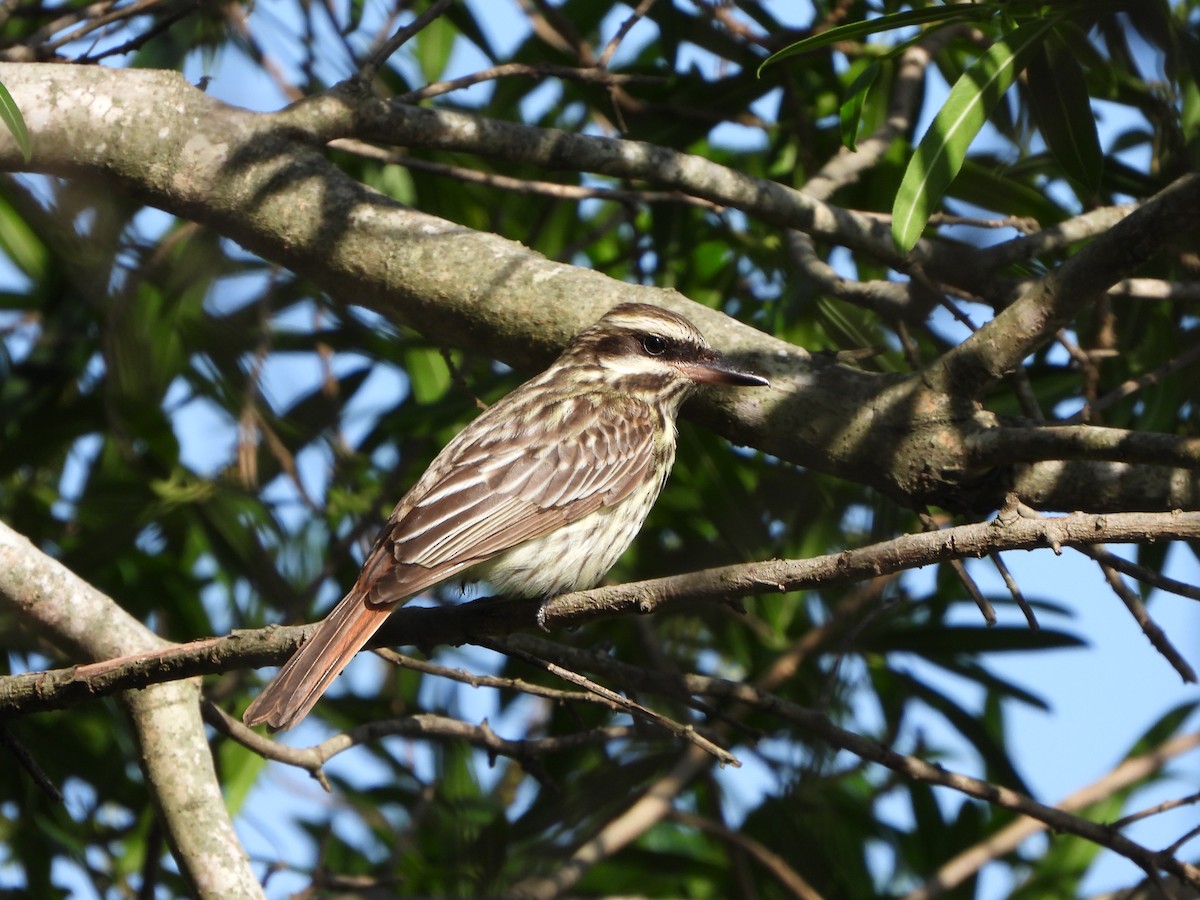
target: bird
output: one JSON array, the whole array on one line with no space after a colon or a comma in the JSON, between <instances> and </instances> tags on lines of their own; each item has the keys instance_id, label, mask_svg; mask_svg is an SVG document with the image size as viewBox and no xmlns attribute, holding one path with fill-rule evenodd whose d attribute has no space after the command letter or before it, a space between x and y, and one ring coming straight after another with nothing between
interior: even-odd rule
<instances>
[{"instance_id":1,"label":"bird","mask_svg":"<svg viewBox=\"0 0 1200 900\"><path fill-rule=\"evenodd\" d=\"M560 594L596 586L633 541L668 477L676 452L676 418L682 402L699 384L770 387L766 378L734 367L708 344L700 330L685 317L652 304L626 303L616 306L574 337L554 363L481 413L440 451L423 475L401 499L382 528L353 586L244 712L243 721L252 726L265 723L271 731L287 730L304 718L342 670L395 609L422 592L452 577L485 581L504 597L548 600Z\"/></svg>"}]
</instances>

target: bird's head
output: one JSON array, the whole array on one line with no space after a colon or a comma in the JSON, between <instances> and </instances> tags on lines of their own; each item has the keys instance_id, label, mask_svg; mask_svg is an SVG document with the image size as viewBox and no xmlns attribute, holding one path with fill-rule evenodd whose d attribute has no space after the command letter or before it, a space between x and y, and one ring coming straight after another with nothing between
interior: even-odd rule
<instances>
[{"instance_id":1,"label":"bird's head","mask_svg":"<svg viewBox=\"0 0 1200 900\"><path fill-rule=\"evenodd\" d=\"M770 383L763 377L737 369L711 348L698 328L685 318L673 312L647 304L627 303L616 306L595 323L578 334L560 358L560 364L593 368L614 387L623 391L683 397L693 385L702 383L731 386L766 386Z\"/></svg>"}]
</instances>

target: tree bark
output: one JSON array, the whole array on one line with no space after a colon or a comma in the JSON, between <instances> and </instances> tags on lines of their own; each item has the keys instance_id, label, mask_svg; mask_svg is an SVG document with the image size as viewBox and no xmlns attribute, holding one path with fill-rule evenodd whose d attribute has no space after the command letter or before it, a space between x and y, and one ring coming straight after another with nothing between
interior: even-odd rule
<instances>
[{"instance_id":1,"label":"tree bark","mask_svg":"<svg viewBox=\"0 0 1200 900\"><path fill-rule=\"evenodd\" d=\"M1037 508L1104 511L1197 508L1198 489L1192 465L1132 465L1107 457L978 463L972 446L1006 424L982 407L976 394L1049 336L1065 315L1154 255L1200 196L1200 178L1184 179L1114 226L1113 235L1082 263L1026 285L1011 308L923 371L906 377L865 372L811 354L666 290L625 284L590 271L551 262L517 243L408 209L348 178L323 157L323 144L337 137L399 137L441 146L452 126L454 147L488 151L482 122L472 131L468 117L382 103L349 90L336 90L276 113L252 113L214 101L173 72L51 65L1 64L0 76L26 117L34 152L26 165L8 134L0 135L0 166L13 170L104 179L141 201L202 224L305 276L338 298L370 308L443 344L480 350L526 371L544 365L573 333L616 303L635 300L668 306L694 319L716 346L772 378L771 391L705 392L688 414L739 444L874 487L905 506L939 505L964 512L998 508L1009 490ZM727 177L722 167L673 152L667 160L627 141L595 144L546 129L522 128L503 147L508 159L541 160L550 141L556 166L613 170L665 182L681 190L751 206L756 183L781 223L886 257L859 216L752 179ZM956 278L950 258L991 259L977 250L950 253L931 244L918 249L917 259ZM1101 252L1114 243L1125 249L1119 254ZM1129 235L1114 232L1130 219Z\"/></svg>"},{"instance_id":2,"label":"tree bark","mask_svg":"<svg viewBox=\"0 0 1200 900\"><path fill-rule=\"evenodd\" d=\"M264 896L228 815L209 749L199 705L200 681L195 678L125 691L119 696L134 725L147 787L157 807L180 870L200 898L250 898ZM166 648L170 644L149 631L112 600L33 547L29 541L0 522L0 603L74 660L101 660Z\"/></svg>"}]
</instances>

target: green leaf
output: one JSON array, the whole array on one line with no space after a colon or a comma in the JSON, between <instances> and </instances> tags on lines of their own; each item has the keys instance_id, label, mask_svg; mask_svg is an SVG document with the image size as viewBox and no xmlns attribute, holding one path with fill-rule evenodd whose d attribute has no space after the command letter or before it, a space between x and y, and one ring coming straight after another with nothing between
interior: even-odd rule
<instances>
[{"instance_id":1,"label":"green leaf","mask_svg":"<svg viewBox=\"0 0 1200 900\"><path fill-rule=\"evenodd\" d=\"M904 175L893 206L893 239L899 252L908 252L919 239L932 210L936 208L962 166L967 150L994 107L1006 92L1055 20L1043 19L1024 24L1000 39L967 68L951 89L949 96L916 149Z\"/></svg>"},{"instance_id":2,"label":"green leaf","mask_svg":"<svg viewBox=\"0 0 1200 900\"><path fill-rule=\"evenodd\" d=\"M1100 185L1104 159L1083 70L1066 44L1055 32L1051 31L1042 45L1031 56L1027 73L1029 82L1028 99L1033 116L1052 156L1076 188L1081 200L1087 202L1094 196Z\"/></svg>"},{"instance_id":3,"label":"green leaf","mask_svg":"<svg viewBox=\"0 0 1200 900\"><path fill-rule=\"evenodd\" d=\"M1002 652L1028 652L1084 646L1084 642L1076 636L1056 630L1044 629L1037 631L1021 626L962 627L948 628L941 625L893 630L864 638L863 647L872 652L912 652L936 662L938 657L968 654Z\"/></svg>"},{"instance_id":4,"label":"green leaf","mask_svg":"<svg viewBox=\"0 0 1200 900\"><path fill-rule=\"evenodd\" d=\"M1197 709L1198 703L1190 701L1175 706L1160 717L1133 743L1128 752L1127 758L1152 752L1177 734Z\"/></svg>"},{"instance_id":5,"label":"green leaf","mask_svg":"<svg viewBox=\"0 0 1200 900\"><path fill-rule=\"evenodd\" d=\"M862 110L866 96L880 73L881 67L878 62L873 62L861 72L850 86L847 99L842 103L839 113L840 118L842 142L852 152L857 149L856 145Z\"/></svg>"},{"instance_id":6,"label":"green leaf","mask_svg":"<svg viewBox=\"0 0 1200 900\"><path fill-rule=\"evenodd\" d=\"M760 77L765 67L780 60L844 41L853 40L881 32L934 23L945 25L990 18L995 14L998 5L983 3L960 3L941 6L933 6L846 24L809 37L788 46L771 55L759 66L757 73Z\"/></svg>"},{"instance_id":7,"label":"green leaf","mask_svg":"<svg viewBox=\"0 0 1200 900\"><path fill-rule=\"evenodd\" d=\"M438 349L425 347L417 347L409 350L405 356L405 368L409 378L412 394L419 404L433 403L444 395L451 383L452 377L445 358Z\"/></svg>"},{"instance_id":8,"label":"green leaf","mask_svg":"<svg viewBox=\"0 0 1200 900\"><path fill-rule=\"evenodd\" d=\"M15 101L5 86L0 82L0 118L11 133L26 163L31 160L31 146L27 129L24 119Z\"/></svg>"},{"instance_id":9,"label":"green leaf","mask_svg":"<svg viewBox=\"0 0 1200 900\"><path fill-rule=\"evenodd\" d=\"M243 807L245 800L258 777L266 765L266 760L257 753L250 751L234 741L220 741L217 747L217 754L220 765L221 777L227 808L236 815Z\"/></svg>"},{"instance_id":10,"label":"green leaf","mask_svg":"<svg viewBox=\"0 0 1200 900\"><path fill-rule=\"evenodd\" d=\"M18 209L9 203L7 193L0 194L0 251L25 275L32 279L45 278L51 255L45 243ZM40 298L26 298L23 302L20 294L6 294L3 307L8 309L34 302Z\"/></svg>"},{"instance_id":11,"label":"green leaf","mask_svg":"<svg viewBox=\"0 0 1200 900\"><path fill-rule=\"evenodd\" d=\"M1028 792L1028 788L1006 751L1002 726L987 722L977 711L969 711L945 694L903 671L892 670L891 675L907 696L920 700L931 709L941 714L952 727L975 748L989 768L989 778L995 778L1020 790Z\"/></svg>"},{"instance_id":12,"label":"green leaf","mask_svg":"<svg viewBox=\"0 0 1200 900\"><path fill-rule=\"evenodd\" d=\"M1044 227L1059 222L1068 217L1069 211L1061 207L1043 191L1038 189L1036 177L1039 171L1030 159L1011 167L982 154L965 160L954 182L947 189L947 195L988 210L994 210L1002 214L1027 217L1037 221Z\"/></svg>"},{"instance_id":13,"label":"green leaf","mask_svg":"<svg viewBox=\"0 0 1200 900\"><path fill-rule=\"evenodd\" d=\"M425 79L429 84L440 80L446 68L458 33L449 22L440 17L426 25L417 37L415 55Z\"/></svg>"}]
</instances>

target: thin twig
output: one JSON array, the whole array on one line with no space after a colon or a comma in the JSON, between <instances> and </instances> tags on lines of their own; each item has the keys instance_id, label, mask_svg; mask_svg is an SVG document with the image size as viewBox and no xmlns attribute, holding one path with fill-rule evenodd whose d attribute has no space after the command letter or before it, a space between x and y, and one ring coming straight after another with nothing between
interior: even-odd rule
<instances>
[{"instance_id":1,"label":"thin twig","mask_svg":"<svg viewBox=\"0 0 1200 900\"><path fill-rule=\"evenodd\" d=\"M491 756L503 756L514 759L530 774L542 781L547 780L538 759L545 754L629 739L635 736L634 730L626 726L607 726L570 735L509 741L496 735L486 720L477 725L440 715L425 713L368 723L333 736L311 747L301 748L282 744L258 734L208 700L202 704L205 720L228 737L265 758L305 769L328 791L333 790L323 769L328 760L353 747L391 736L464 741L487 752Z\"/></svg>"},{"instance_id":2,"label":"thin twig","mask_svg":"<svg viewBox=\"0 0 1200 900\"><path fill-rule=\"evenodd\" d=\"M708 753L723 764L740 767L741 763L735 756L698 733L693 726L683 724L633 701L571 670L504 642L481 641L479 645L519 659L569 682L580 686L622 706L625 711L659 726L669 733L685 740Z\"/></svg>"},{"instance_id":3,"label":"thin twig","mask_svg":"<svg viewBox=\"0 0 1200 900\"><path fill-rule=\"evenodd\" d=\"M1014 387L1017 398L1025 415L1033 421L1039 423L1045 422L1046 418L1030 381L1028 372L1024 367L1020 367L1010 374L1009 379Z\"/></svg>"},{"instance_id":4,"label":"thin twig","mask_svg":"<svg viewBox=\"0 0 1200 900\"><path fill-rule=\"evenodd\" d=\"M1153 851L1128 839L1109 828L1039 802L1017 791L980 779L957 773L915 757L898 753L873 740L838 727L823 715L772 695L764 695L747 685L727 682L724 687L731 696L799 725L834 746L891 769L907 777L931 784L947 787L997 806L1016 811L1042 822L1053 830L1077 835L1128 858L1148 873L1162 870L1178 876L1193 888L1200 888L1200 868L1161 851Z\"/></svg>"},{"instance_id":5,"label":"thin twig","mask_svg":"<svg viewBox=\"0 0 1200 900\"><path fill-rule=\"evenodd\" d=\"M1063 348L1078 367L1084 381L1082 392L1084 405L1077 415L1084 422L1094 422L1096 410L1095 403L1097 399L1096 388L1100 380L1100 373L1095 358L1072 340L1065 330L1060 329L1055 335L1055 341Z\"/></svg>"},{"instance_id":6,"label":"thin twig","mask_svg":"<svg viewBox=\"0 0 1200 900\"><path fill-rule=\"evenodd\" d=\"M604 48L597 61L597 68L606 69L609 64L619 45L632 28L649 10L657 0L642 0L627 19L623 21L617 31Z\"/></svg>"},{"instance_id":7,"label":"thin twig","mask_svg":"<svg viewBox=\"0 0 1200 900\"><path fill-rule=\"evenodd\" d=\"M1166 848L1166 852L1175 853L1184 844L1188 842L1200 834L1200 826L1196 826L1186 832L1178 839Z\"/></svg>"},{"instance_id":8,"label":"thin twig","mask_svg":"<svg viewBox=\"0 0 1200 900\"><path fill-rule=\"evenodd\" d=\"M1103 564L1152 587L1194 600L1200 600L1200 588L1168 577L1148 567L1132 562L1099 547L1076 547L1078 551Z\"/></svg>"},{"instance_id":9,"label":"thin twig","mask_svg":"<svg viewBox=\"0 0 1200 900\"><path fill-rule=\"evenodd\" d=\"M1040 631L1040 625L1033 610L1025 599L1019 586L1001 556L998 552L991 552L989 556L1005 583L1014 601L1022 611L1031 630Z\"/></svg>"},{"instance_id":10,"label":"thin twig","mask_svg":"<svg viewBox=\"0 0 1200 900\"><path fill-rule=\"evenodd\" d=\"M562 200L579 201L595 199L621 203L677 203L720 212L725 208L709 201L677 191L663 191L598 188L519 178L415 158L385 150L363 142L350 139L340 139L329 142L329 147L352 153L358 156L471 183L480 184L515 193L547 196Z\"/></svg>"},{"instance_id":11,"label":"thin twig","mask_svg":"<svg viewBox=\"0 0 1200 900\"><path fill-rule=\"evenodd\" d=\"M374 653L397 667L467 684L473 687L489 687L522 692L558 703L565 702L583 702L603 705L615 711L624 711L625 707L591 691L565 691L531 683L520 679L478 674L445 666L404 655L388 648L375 648Z\"/></svg>"},{"instance_id":12,"label":"thin twig","mask_svg":"<svg viewBox=\"0 0 1200 900\"><path fill-rule=\"evenodd\" d=\"M979 328L964 311L957 306L943 288L939 285L925 272L924 267L918 264L911 264L908 273L912 279L937 299L938 304L952 315L956 320L973 334L977 332Z\"/></svg>"},{"instance_id":13,"label":"thin twig","mask_svg":"<svg viewBox=\"0 0 1200 900\"><path fill-rule=\"evenodd\" d=\"M1184 806L1200 803L1200 791L1187 796L1163 802L1126 816L1111 823L1110 828L1121 829L1128 825L1152 816Z\"/></svg>"},{"instance_id":14,"label":"thin twig","mask_svg":"<svg viewBox=\"0 0 1200 900\"><path fill-rule=\"evenodd\" d=\"M131 38L124 43L95 54L79 57L75 62L82 65L95 64L109 57L123 55L138 49L159 35L167 31L180 21L199 10L200 4L180 4L177 8L166 13L156 20L144 31Z\"/></svg>"},{"instance_id":15,"label":"thin twig","mask_svg":"<svg viewBox=\"0 0 1200 900\"><path fill-rule=\"evenodd\" d=\"M580 40L575 31L553 6L533 0L518 0L533 29L534 34L554 50L564 53L573 53L590 65L594 63L594 55L588 45Z\"/></svg>"},{"instance_id":16,"label":"thin twig","mask_svg":"<svg viewBox=\"0 0 1200 900\"><path fill-rule=\"evenodd\" d=\"M612 855L642 835L671 812L671 803L699 774L712 767L713 758L696 746L689 746L675 765L629 806L576 848L568 860L558 866L551 874L526 878L513 887L509 895L524 897L560 897L582 878L587 871L600 861Z\"/></svg>"},{"instance_id":17,"label":"thin twig","mask_svg":"<svg viewBox=\"0 0 1200 900\"><path fill-rule=\"evenodd\" d=\"M1100 562L1101 568L1110 586L1133 616L1152 645L1164 656L1185 682L1194 683L1198 680L1195 671L1174 646L1164 632L1150 616L1140 596L1125 583L1115 568Z\"/></svg>"},{"instance_id":18,"label":"thin twig","mask_svg":"<svg viewBox=\"0 0 1200 900\"><path fill-rule=\"evenodd\" d=\"M254 731L239 720L208 699L204 699L201 704L204 720L219 732L267 760L271 760L306 769L327 793L332 793L332 788L323 770L326 759L314 748L297 748L276 742Z\"/></svg>"},{"instance_id":19,"label":"thin twig","mask_svg":"<svg viewBox=\"0 0 1200 900\"><path fill-rule=\"evenodd\" d=\"M334 0L321 0L320 7L327 17L330 30L338 40L351 68L357 70L361 65L357 51L350 39L350 32L345 28L340 20L339 10L335 9ZM387 15L383 17L372 40L368 43L368 47L380 46L384 39L383 35L393 27L393 22L403 9L403 4L396 3L392 6ZM310 23L309 32L313 30Z\"/></svg>"},{"instance_id":20,"label":"thin twig","mask_svg":"<svg viewBox=\"0 0 1200 900\"><path fill-rule=\"evenodd\" d=\"M398 30L362 64L356 76L357 80L365 84L370 84L378 71L395 52L409 40L446 11L454 0L435 0L426 11L415 17L412 22Z\"/></svg>"},{"instance_id":21,"label":"thin twig","mask_svg":"<svg viewBox=\"0 0 1200 900\"><path fill-rule=\"evenodd\" d=\"M153 7L160 4L163 0L139 0L119 8L115 2L90 5L74 16L62 17L44 26L24 41L27 45L36 46L41 54L48 56L70 43L81 40L88 34L113 24L151 12ZM79 24L75 30L64 33L64 28L72 19Z\"/></svg>"},{"instance_id":22,"label":"thin twig","mask_svg":"<svg viewBox=\"0 0 1200 900\"><path fill-rule=\"evenodd\" d=\"M1108 393L1096 399L1082 410L1063 420L1061 424L1068 425L1083 422L1087 413L1097 412L1112 406L1146 387L1153 386L1172 374L1200 360L1200 344L1195 344L1162 366L1144 375L1126 381Z\"/></svg>"},{"instance_id":23,"label":"thin twig","mask_svg":"<svg viewBox=\"0 0 1200 900\"><path fill-rule=\"evenodd\" d=\"M795 897L805 900L822 900L822 896L783 858L758 841L739 831L730 828L709 818L678 810L671 810L668 817L683 825L713 834L751 856L765 868L786 889Z\"/></svg>"},{"instance_id":24,"label":"thin twig","mask_svg":"<svg viewBox=\"0 0 1200 900\"><path fill-rule=\"evenodd\" d=\"M828 646L842 637L841 643L847 643L845 637L853 638L880 613L879 599L885 587L894 581L894 576L872 579L832 609L830 618L822 624L807 630L802 637L777 656L772 663L754 682L761 690L774 690L780 685L790 682L797 674L802 664L821 648Z\"/></svg>"},{"instance_id":25,"label":"thin twig","mask_svg":"<svg viewBox=\"0 0 1200 900\"><path fill-rule=\"evenodd\" d=\"M25 746L14 737L6 723L0 721L0 746L7 750L15 759L20 768L24 770L45 796L55 803L60 805L64 803L64 798L60 790L48 776Z\"/></svg>"},{"instance_id":26,"label":"thin twig","mask_svg":"<svg viewBox=\"0 0 1200 900\"><path fill-rule=\"evenodd\" d=\"M667 77L634 73L611 73L599 68L563 66L551 64L503 63L455 79L432 83L421 88L393 97L392 102L414 104L426 99L465 89L481 83L507 77L525 77L537 79L554 78L570 81L608 86L619 84L662 84L668 81Z\"/></svg>"},{"instance_id":27,"label":"thin twig","mask_svg":"<svg viewBox=\"0 0 1200 900\"><path fill-rule=\"evenodd\" d=\"M969 574L964 563L959 559L950 559L948 563L978 607L987 625L992 626L996 624L997 620L994 608L979 588L973 577ZM928 512L921 512L920 518L926 530L932 532L940 531L938 524Z\"/></svg>"},{"instance_id":28,"label":"thin twig","mask_svg":"<svg viewBox=\"0 0 1200 900\"><path fill-rule=\"evenodd\" d=\"M903 900L930 900L951 890L975 874L987 863L1013 852L1028 838L1046 828L1046 824L1038 819L1023 816L950 860L922 885L905 896ZM1200 746L1200 732L1179 736L1167 741L1148 753L1125 760L1098 780L1074 792L1056 803L1056 808L1067 813L1088 807L1144 779L1161 768L1169 761ZM1118 822L1108 826L1115 832L1122 823Z\"/></svg>"}]
</instances>

